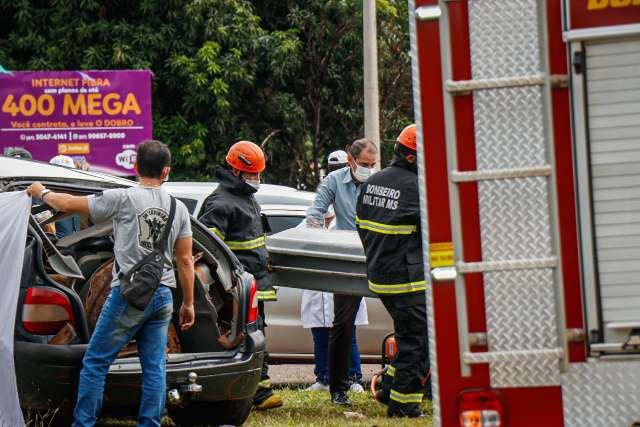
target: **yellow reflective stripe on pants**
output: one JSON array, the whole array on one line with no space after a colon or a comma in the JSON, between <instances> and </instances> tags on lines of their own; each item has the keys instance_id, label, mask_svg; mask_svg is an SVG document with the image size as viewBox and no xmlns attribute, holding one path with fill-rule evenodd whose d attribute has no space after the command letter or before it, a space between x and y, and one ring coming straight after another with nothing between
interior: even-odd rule
<instances>
[{"instance_id":1,"label":"yellow reflective stripe on pants","mask_svg":"<svg viewBox=\"0 0 640 427\"><path fill-rule=\"evenodd\" d=\"M263 380L258 383L258 387L265 388L271 388L270 380Z\"/></svg>"},{"instance_id":2,"label":"yellow reflective stripe on pants","mask_svg":"<svg viewBox=\"0 0 640 427\"><path fill-rule=\"evenodd\" d=\"M393 365L389 365L387 370L386 375L390 376L391 377L395 377L395 372L396 370L394 366Z\"/></svg>"},{"instance_id":3,"label":"yellow reflective stripe on pants","mask_svg":"<svg viewBox=\"0 0 640 427\"><path fill-rule=\"evenodd\" d=\"M231 250L248 250L257 248L265 245L265 236L260 236L258 238L246 241L224 241Z\"/></svg>"},{"instance_id":4,"label":"yellow reflective stripe on pants","mask_svg":"<svg viewBox=\"0 0 640 427\"><path fill-rule=\"evenodd\" d=\"M417 227L414 225L393 225L381 223L376 222L368 220L363 220L356 217L356 223L358 226L360 228L379 233L386 234L411 234L417 231Z\"/></svg>"},{"instance_id":5,"label":"yellow reflective stripe on pants","mask_svg":"<svg viewBox=\"0 0 640 427\"><path fill-rule=\"evenodd\" d=\"M277 294L275 290L270 290L268 291L257 291L257 293L256 294L259 300L268 300L277 299Z\"/></svg>"},{"instance_id":6,"label":"yellow reflective stripe on pants","mask_svg":"<svg viewBox=\"0 0 640 427\"><path fill-rule=\"evenodd\" d=\"M225 236L224 235L220 230L215 227L210 227L209 230L211 231L219 237L220 239L224 240Z\"/></svg>"},{"instance_id":7,"label":"yellow reflective stripe on pants","mask_svg":"<svg viewBox=\"0 0 640 427\"><path fill-rule=\"evenodd\" d=\"M424 291L426 288L426 284L425 279L421 281L398 284L377 284L369 281L369 288L372 292L380 294L391 294L410 293L420 291Z\"/></svg>"},{"instance_id":8,"label":"yellow reflective stripe on pants","mask_svg":"<svg viewBox=\"0 0 640 427\"><path fill-rule=\"evenodd\" d=\"M414 403L421 403L423 398L423 393L414 393L406 394L400 393L392 389L391 388L390 398L395 401L403 404Z\"/></svg>"}]
</instances>

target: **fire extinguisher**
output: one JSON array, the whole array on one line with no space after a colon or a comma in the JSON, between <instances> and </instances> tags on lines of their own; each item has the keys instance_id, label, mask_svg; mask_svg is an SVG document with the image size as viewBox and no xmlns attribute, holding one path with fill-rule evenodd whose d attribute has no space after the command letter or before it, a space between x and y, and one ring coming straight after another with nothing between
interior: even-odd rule
<instances>
[{"instance_id":1,"label":"fire extinguisher","mask_svg":"<svg viewBox=\"0 0 640 427\"><path fill-rule=\"evenodd\" d=\"M381 355L381 370L374 374L371 381L370 388L373 395L374 399L386 404L387 397L379 393L383 378L396 355L398 350L394 333L389 333L384 338L382 342ZM430 400L432 396L431 390L430 371L429 370L421 377L421 382L425 389L425 397Z\"/></svg>"}]
</instances>

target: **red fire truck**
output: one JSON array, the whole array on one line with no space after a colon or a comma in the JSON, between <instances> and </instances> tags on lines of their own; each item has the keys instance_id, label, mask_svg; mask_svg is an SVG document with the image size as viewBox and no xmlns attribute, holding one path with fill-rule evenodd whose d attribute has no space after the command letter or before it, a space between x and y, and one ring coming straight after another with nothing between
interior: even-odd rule
<instances>
[{"instance_id":1,"label":"red fire truck","mask_svg":"<svg viewBox=\"0 0 640 427\"><path fill-rule=\"evenodd\" d=\"M428 295L435 426L629 426L640 420L640 0L410 0L410 17L415 113L419 131L420 173L424 240L429 243L429 263L432 281Z\"/></svg>"}]
</instances>

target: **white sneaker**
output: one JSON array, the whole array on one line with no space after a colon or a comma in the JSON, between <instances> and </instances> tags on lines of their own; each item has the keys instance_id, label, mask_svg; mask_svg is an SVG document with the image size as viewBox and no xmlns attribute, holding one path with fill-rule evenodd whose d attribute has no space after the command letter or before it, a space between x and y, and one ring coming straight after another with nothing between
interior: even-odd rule
<instances>
[{"instance_id":1,"label":"white sneaker","mask_svg":"<svg viewBox=\"0 0 640 427\"><path fill-rule=\"evenodd\" d=\"M329 386L324 384L320 382L316 382L310 386L307 389L306 387L306 391L329 391Z\"/></svg>"},{"instance_id":2,"label":"white sneaker","mask_svg":"<svg viewBox=\"0 0 640 427\"><path fill-rule=\"evenodd\" d=\"M350 391L353 392L358 393L362 393L365 391L363 387L360 383L352 383L350 387Z\"/></svg>"}]
</instances>

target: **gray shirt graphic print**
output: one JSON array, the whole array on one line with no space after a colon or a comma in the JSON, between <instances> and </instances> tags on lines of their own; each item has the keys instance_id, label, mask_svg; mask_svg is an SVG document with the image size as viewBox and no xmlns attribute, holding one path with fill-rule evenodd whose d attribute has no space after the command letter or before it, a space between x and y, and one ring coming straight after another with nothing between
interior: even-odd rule
<instances>
[{"instance_id":1,"label":"gray shirt graphic print","mask_svg":"<svg viewBox=\"0 0 640 427\"><path fill-rule=\"evenodd\" d=\"M162 235L166 223L168 219L168 212L160 208L149 208L137 215L138 225L138 244L145 249L151 250L158 247L160 243L159 241Z\"/></svg>"}]
</instances>

